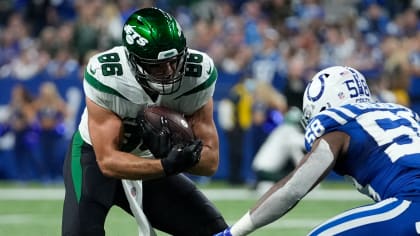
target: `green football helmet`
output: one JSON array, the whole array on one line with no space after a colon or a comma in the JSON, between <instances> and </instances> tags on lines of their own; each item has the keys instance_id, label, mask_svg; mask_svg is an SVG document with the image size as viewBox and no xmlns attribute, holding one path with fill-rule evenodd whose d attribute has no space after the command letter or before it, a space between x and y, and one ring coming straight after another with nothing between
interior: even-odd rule
<instances>
[{"instance_id":1,"label":"green football helmet","mask_svg":"<svg viewBox=\"0 0 420 236\"><path fill-rule=\"evenodd\" d=\"M162 94L170 94L175 92L179 89L185 70L185 62L187 54L186 40L182 30L179 24L173 16L157 8L143 8L131 14L123 26L122 39L123 43L127 50L129 60L135 70L136 78L140 85L149 90Z\"/></svg>"}]
</instances>

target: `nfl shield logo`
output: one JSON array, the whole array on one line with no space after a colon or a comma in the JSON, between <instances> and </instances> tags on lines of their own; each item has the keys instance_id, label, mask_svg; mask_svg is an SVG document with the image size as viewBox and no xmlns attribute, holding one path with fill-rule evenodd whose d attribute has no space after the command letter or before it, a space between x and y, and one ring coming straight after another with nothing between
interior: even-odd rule
<instances>
[{"instance_id":1,"label":"nfl shield logo","mask_svg":"<svg viewBox=\"0 0 420 236\"><path fill-rule=\"evenodd\" d=\"M130 191L131 194L134 198L136 196L137 192L136 188L134 187L132 187Z\"/></svg>"}]
</instances>

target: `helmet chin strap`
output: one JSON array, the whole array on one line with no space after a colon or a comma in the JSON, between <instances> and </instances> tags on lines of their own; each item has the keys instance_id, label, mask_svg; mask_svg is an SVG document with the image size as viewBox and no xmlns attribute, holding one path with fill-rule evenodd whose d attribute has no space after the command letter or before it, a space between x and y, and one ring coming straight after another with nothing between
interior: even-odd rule
<instances>
[{"instance_id":1,"label":"helmet chin strap","mask_svg":"<svg viewBox=\"0 0 420 236\"><path fill-rule=\"evenodd\" d=\"M154 90L148 86L143 85L143 82L139 82L143 80L137 79L137 80L143 89L148 95L152 100L154 102L156 102L158 97L159 97L159 92L155 90Z\"/></svg>"},{"instance_id":2,"label":"helmet chin strap","mask_svg":"<svg viewBox=\"0 0 420 236\"><path fill-rule=\"evenodd\" d=\"M139 71L142 70L144 70L136 64L135 60L135 56L129 53L128 54L128 58L131 65L134 70L136 80L140 85L143 89L153 101L156 101L159 95L159 92L150 87L145 78L143 78L139 75L143 74Z\"/></svg>"}]
</instances>

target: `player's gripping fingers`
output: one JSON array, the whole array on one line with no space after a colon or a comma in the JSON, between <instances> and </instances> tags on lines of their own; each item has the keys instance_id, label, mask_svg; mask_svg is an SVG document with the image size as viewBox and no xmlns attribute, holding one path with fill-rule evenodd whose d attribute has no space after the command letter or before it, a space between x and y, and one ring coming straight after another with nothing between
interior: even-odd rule
<instances>
[{"instance_id":1,"label":"player's gripping fingers","mask_svg":"<svg viewBox=\"0 0 420 236\"><path fill-rule=\"evenodd\" d=\"M155 132L153 128L147 121L143 120L139 120L139 124L141 128L141 134L143 139L150 140L150 139L153 135Z\"/></svg>"},{"instance_id":2,"label":"player's gripping fingers","mask_svg":"<svg viewBox=\"0 0 420 236\"><path fill-rule=\"evenodd\" d=\"M149 149L156 158L163 158L167 156L169 152L172 147L171 136L169 129L166 125L162 125L162 128L159 130L157 130L150 125L146 120L140 120L140 126L142 130L142 137L144 146Z\"/></svg>"},{"instance_id":3,"label":"player's gripping fingers","mask_svg":"<svg viewBox=\"0 0 420 236\"><path fill-rule=\"evenodd\" d=\"M161 163L164 170L166 176L167 176L179 173L179 172L183 171L183 166L184 166L182 158L182 146L179 144L173 147L166 158L161 159Z\"/></svg>"},{"instance_id":4,"label":"player's gripping fingers","mask_svg":"<svg viewBox=\"0 0 420 236\"><path fill-rule=\"evenodd\" d=\"M170 175L177 174L186 170L196 165L199 161L201 156L202 144L201 140L195 140L186 145L180 144L176 145L172 148L167 157L161 160L161 163L166 175Z\"/></svg>"},{"instance_id":5,"label":"player's gripping fingers","mask_svg":"<svg viewBox=\"0 0 420 236\"><path fill-rule=\"evenodd\" d=\"M198 139L191 142L186 146L184 147L183 151L185 158L191 161L190 166L191 164L191 167L198 163L201 157L202 145L202 141Z\"/></svg>"}]
</instances>

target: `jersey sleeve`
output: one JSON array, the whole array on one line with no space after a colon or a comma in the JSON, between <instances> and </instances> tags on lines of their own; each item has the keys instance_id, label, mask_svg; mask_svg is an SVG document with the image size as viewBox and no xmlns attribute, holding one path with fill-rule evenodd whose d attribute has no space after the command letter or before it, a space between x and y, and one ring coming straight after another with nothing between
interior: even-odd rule
<instances>
[{"instance_id":1,"label":"jersey sleeve","mask_svg":"<svg viewBox=\"0 0 420 236\"><path fill-rule=\"evenodd\" d=\"M112 110L116 113L116 107L115 106L117 97L121 95L115 90L101 82L102 81L101 74L99 70L99 65L93 60L96 58L92 58L89 62L85 69L84 76L83 87L85 95L96 104L106 109Z\"/></svg>"},{"instance_id":2,"label":"jersey sleeve","mask_svg":"<svg viewBox=\"0 0 420 236\"><path fill-rule=\"evenodd\" d=\"M102 92L100 88L97 86L101 86L100 79L96 77L100 76L98 70L98 65L95 65L94 60L91 58L85 69L84 74L83 88L86 96L87 97L95 103L105 108L106 108L110 105L109 97L103 95L106 95L106 93Z\"/></svg>"},{"instance_id":3,"label":"jersey sleeve","mask_svg":"<svg viewBox=\"0 0 420 236\"><path fill-rule=\"evenodd\" d=\"M85 94L88 98L98 105L104 108L112 111L122 117L133 117L137 112L141 104L149 102L150 99L135 79L134 75L131 70L128 62L125 56L123 48L119 47L116 47L96 55L89 60L84 73L84 81L83 85Z\"/></svg>"},{"instance_id":4,"label":"jersey sleeve","mask_svg":"<svg viewBox=\"0 0 420 236\"><path fill-rule=\"evenodd\" d=\"M195 87L188 93L183 95L182 103L184 104L183 107L185 107L184 112L188 115L193 113L200 108L206 104L213 96L215 90L215 86L217 77L217 69L213 66L212 71L212 72L208 79L202 83Z\"/></svg>"}]
</instances>

